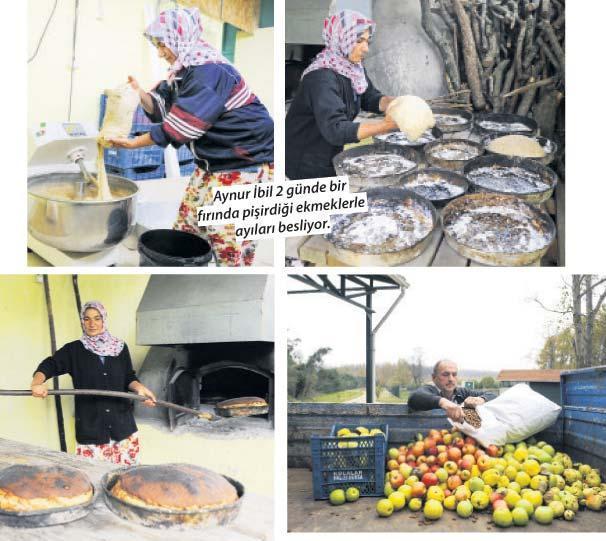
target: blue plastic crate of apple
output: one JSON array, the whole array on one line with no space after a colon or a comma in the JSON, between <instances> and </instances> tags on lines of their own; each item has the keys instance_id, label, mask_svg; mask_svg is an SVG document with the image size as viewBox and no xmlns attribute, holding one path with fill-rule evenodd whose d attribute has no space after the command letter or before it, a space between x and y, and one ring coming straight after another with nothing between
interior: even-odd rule
<instances>
[{"instance_id":1,"label":"blue plastic crate of apple","mask_svg":"<svg viewBox=\"0 0 606 541\"><path fill-rule=\"evenodd\" d=\"M107 174L117 175L132 180L146 180L164 178L165 176L165 166L164 164L156 166L147 166L131 168L123 168L105 165Z\"/></svg>"},{"instance_id":2,"label":"blue plastic crate of apple","mask_svg":"<svg viewBox=\"0 0 606 541\"><path fill-rule=\"evenodd\" d=\"M311 443L313 486L314 500L327 499L333 490L354 487L358 488L361 496L382 496L384 489L385 463L388 437L388 424L372 424L361 426L334 424L329 437L317 436L311 436Z\"/></svg>"}]
</instances>

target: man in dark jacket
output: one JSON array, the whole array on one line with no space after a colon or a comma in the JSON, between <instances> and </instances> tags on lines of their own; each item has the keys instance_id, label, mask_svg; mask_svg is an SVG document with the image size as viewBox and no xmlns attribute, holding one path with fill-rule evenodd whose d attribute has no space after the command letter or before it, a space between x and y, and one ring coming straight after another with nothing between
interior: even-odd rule
<instances>
[{"instance_id":1,"label":"man in dark jacket","mask_svg":"<svg viewBox=\"0 0 606 541\"><path fill-rule=\"evenodd\" d=\"M409 396L408 405L410 409L419 410L443 409L448 417L454 421L459 422L463 420L462 406L473 408L495 398L494 394L471 390L461 387L457 387L457 364L448 360L437 361L434 366L432 376L434 385L428 384L424 385L415 391Z\"/></svg>"}]
</instances>

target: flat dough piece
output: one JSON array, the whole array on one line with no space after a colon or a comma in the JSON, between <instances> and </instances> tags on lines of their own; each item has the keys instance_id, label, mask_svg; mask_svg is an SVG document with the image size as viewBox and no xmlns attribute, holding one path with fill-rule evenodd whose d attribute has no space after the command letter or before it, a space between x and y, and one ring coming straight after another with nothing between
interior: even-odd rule
<instances>
[{"instance_id":1,"label":"flat dough piece","mask_svg":"<svg viewBox=\"0 0 606 541\"><path fill-rule=\"evenodd\" d=\"M398 97L392 101L386 111L398 125L400 131L404 132L410 141L415 141L426 131L435 126L435 119L432 111L428 104L422 99L416 96L407 95Z\"/></svg>"},{"instance_id":2,"label":"flat dough piece","mask_svg":"<svg viewBox=\"0 0 606 541\"><path fill-rule=\"evenodd\" d=\"M490 151L510 156L515 156L533 158L541 158L545 156L545 152L542 146L534 139L521 135L509 135L497 138L491 141L487 147Z\"/></svg>"}]
</instances>

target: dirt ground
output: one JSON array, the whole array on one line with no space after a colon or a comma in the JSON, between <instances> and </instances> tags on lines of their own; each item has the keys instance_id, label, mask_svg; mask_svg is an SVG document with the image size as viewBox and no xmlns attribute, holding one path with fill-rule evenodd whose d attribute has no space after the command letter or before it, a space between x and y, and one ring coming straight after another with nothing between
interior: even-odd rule
<instances>
[{"instance_id":1,"label":"dirt ground","mask_svg":"<svg viewBox=\"0 0 606 541\"><path fill-rule=\"evenodd\" d=\"M312 472L305 469L288 469L288 532L394 532L417 531L421 526L429 532L466 532L499 531L531 533L536 532L606 532L606 511L599 513L588 511L578 512L574 521L556 520L551 526L543 526L533 521L523 528L512 527L508 529L500 529L492 523L490 514L474 513L470 519L462 519L453 512L445 511L443 517L435 522L425 521L422 512L413 513L407 510L396 512L389 518L379 518L374 509L379 498L362 498L356 502L339 506L332 506L325 500L314 501L312 493Z\"/></svg>"}]
</instances>

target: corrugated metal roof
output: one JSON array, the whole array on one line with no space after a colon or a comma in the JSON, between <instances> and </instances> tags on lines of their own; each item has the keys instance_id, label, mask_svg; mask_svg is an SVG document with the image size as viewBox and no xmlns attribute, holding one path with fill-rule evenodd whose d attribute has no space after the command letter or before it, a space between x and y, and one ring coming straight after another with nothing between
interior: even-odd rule
<instances>
[{"instance_id":1,"label":"corrugated metal roof","mask_svg":"<svg viewBox=\"0 0 606 541\"><path fill-rule=\"evenodd\" d=\"M561 370L557 369L522 369L520 370L501 370L497 376L497 381L535 382L554 382L559 383Z\"/></svg>"}]
</instances>

